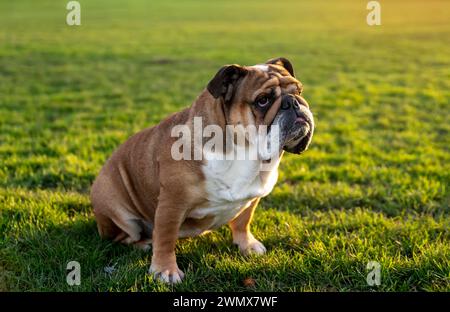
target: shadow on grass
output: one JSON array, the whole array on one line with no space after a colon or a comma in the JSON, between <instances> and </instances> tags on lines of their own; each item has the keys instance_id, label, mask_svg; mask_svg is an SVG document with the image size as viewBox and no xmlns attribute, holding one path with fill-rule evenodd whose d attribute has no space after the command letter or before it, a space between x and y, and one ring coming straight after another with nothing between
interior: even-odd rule
<instances>
[{"instance_id":1,"label":"shadow on grass","mask_svg":"<svg viewBox=\"0 0 450 312\"><path fill-rule=\"evenodd\" d=\"M84 194L88 194L91 186L96 176L90 173L78 174L63 172L50 172L48 173L42 173L41 175L27 176L23 176L11 179L10 179L5 187L16 187L25 188L31 190L46 190L44 189L54 190L59 189L76 191Z\"/></svg>"},{"instance_id":2,"label":"shadow on grass","mask_svg":"<svg viewBox=\"0 0 450 312\"><path fill-rule=\"evenodd\" d=\"M393 187L378 186L376 187L366 187L357 184L353 185L348 185L344 183L330 184L324 184L313 182L304 186L295 187L286 189L282 183L268 196L261 200L260 205L263 209L271 207L275 208L279 211L287 211L302 216L311 212L317 211L350 210L357 208L362 208L381 213L389 217L405 216L409 214L413 216L417 216L423 214L427 214L435 218L439 218L446 215L448 212L445 196L440 193L427 197L423 190L412 189L410 190L397 190Z\"/></svg>"}]
</instances>

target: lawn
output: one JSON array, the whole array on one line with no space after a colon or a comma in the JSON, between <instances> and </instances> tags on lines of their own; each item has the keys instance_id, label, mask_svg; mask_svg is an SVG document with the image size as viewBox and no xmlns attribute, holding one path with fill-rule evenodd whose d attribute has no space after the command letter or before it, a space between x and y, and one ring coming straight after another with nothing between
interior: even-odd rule
<instances>
[{"instance_id":1,"label":"lawn","mask_svg":"<svg viewBox=\"0 0 450 312\"><path fill-rule=\"evenodd\" d=\"M66 1L18 1L0 1L0 290L19 291L352 291L450 291L450 135L450 3L446 1L382 1L382 25L369 27L366 22L366 1L247 1L81 0L81 26L66 26ZM250 65L282 55L291 60L316 118L316 132L309 150L301 156L286 155L281 165L279 181L272 193L260 202L253 224L254 233L269 249L263 257L243 258L232 244L230 231L227 227L198 238L180 240L177 246L178 263L187 276L180 285L168 286L155 282L147 275L151 254L101 240L98 235L89 199L90 186L104 162L118 145L135 132L157 123L167 115L189 105L223 64L234 63ZM66 264L73 259L81 264L81 286L69 286L66 282ZM381 286L369 286L366 281L368 261L378 261L381 266ZM243 281L249 278L255 280L253 287ZM112 272L106 273L104 267L113 267Z\"/></svg>"}]
</instances>

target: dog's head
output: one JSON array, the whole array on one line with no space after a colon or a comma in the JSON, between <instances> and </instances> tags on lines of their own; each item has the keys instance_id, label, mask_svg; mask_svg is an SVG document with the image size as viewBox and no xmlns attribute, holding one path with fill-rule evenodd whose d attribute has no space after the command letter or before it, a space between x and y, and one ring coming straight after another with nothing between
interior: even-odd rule
<instances>
[{"instance_id":1,"label":"dog's head","mask_svg":"<svg viewBox=\"0 0 450 312\"><path fill-rule=\"evenodd\" d=\"M215 99L219 99L224 111L226 123L230 125L241 125L245 127L254 124L257 128L261 125L266 125L270 129L272 125L279 125L279 132L280 148L291 153L299 154L306 150L311 140L314 129L314 123L313 116L305 99L301 96L302 90L302 84L295 77L292 64L286 58L277 58L270 60L263 64L253 66L227 65L221 68L212 80L208 83L207 89Z\"/></svg>"}]
</instances>

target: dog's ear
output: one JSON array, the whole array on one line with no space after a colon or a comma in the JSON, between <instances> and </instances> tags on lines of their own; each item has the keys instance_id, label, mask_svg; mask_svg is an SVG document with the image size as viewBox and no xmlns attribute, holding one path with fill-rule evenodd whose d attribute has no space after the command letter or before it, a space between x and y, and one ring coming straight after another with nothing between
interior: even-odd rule
<instances>
[{"instance_id":1,"label":"dog's ear","mask_svg":"<svg viewBox=\"0 0 450 312\"><path fill-rule=\"evenodd\" d=\"M247 70L243 67L239 65L234 64L232 65L226 65L221 68L217 73L213 79L207 84L207 89L213 96L215 98L223 97L225 103L229 102L232 98L239 79L243 77L247 74Z\"/></svg>"},{"instance_id":2,"label":"dog's ear","mask_svg":"<svg viewBox=\"0 0 450 312\"><path fill-rule=\"evenodd\" d=\"M278 57L280 58L274 58L267 61L266 64L271 64L278 65L283 67L289 72L291 76L295 77L294 70L291 62L287 59L283 57Z\"/></svg>"}]
</instances>

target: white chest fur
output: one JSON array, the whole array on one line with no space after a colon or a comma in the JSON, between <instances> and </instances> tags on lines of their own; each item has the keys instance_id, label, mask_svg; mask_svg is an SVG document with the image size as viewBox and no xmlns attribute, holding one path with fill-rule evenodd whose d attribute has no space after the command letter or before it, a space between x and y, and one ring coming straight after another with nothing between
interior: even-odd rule
<instances>
[{"instance_id":1,"label":"white chest fur","mask_svg":"<svg viewBox=\"0 0 450 312\"><path fill-rule=\"evenodd\" d=\"M269 167L260 160L219 160L210 158L205 164L202 169L205 176L206 188L208 199L208 206L192 210L188 217L200 219L209 216L215 217L210 229L218 227L230 221L248 206L249 202L256 197L262 197L268 195L272 190L278 178L278 171L279 159L273 160Z\"/></svg>"}]
</instances>

